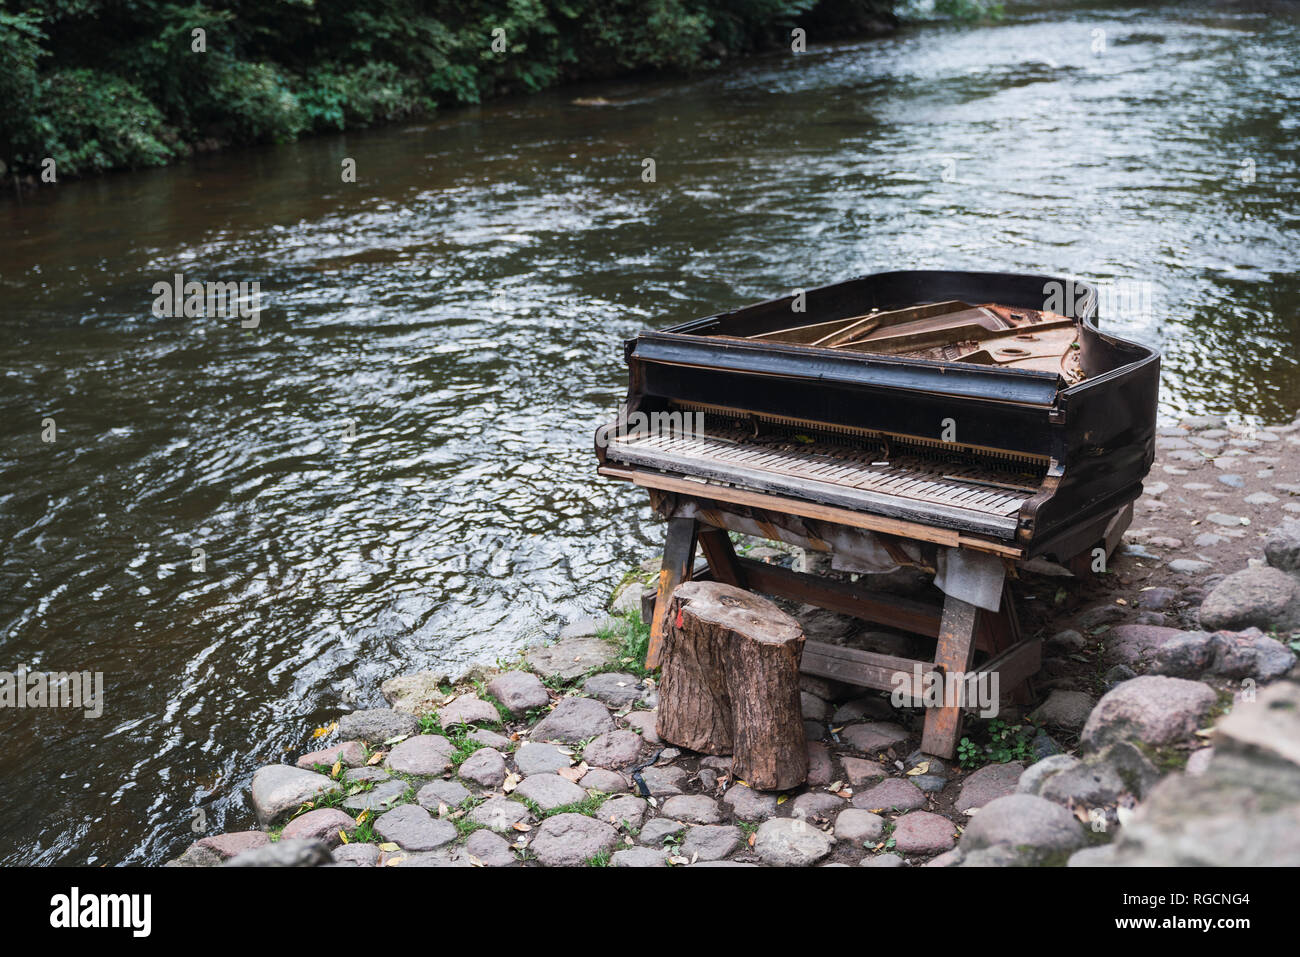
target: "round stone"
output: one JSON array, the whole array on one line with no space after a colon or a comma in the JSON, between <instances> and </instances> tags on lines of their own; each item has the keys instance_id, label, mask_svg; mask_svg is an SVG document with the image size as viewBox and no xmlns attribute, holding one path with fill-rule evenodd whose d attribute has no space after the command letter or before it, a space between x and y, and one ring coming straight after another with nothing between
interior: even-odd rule
<instances>
[{"instance_id":1,"label":"round stone","mask_svg":"<svg viewBox=\"0 0 1300 957\"><path fill-rule=\"evenodd\" d=\"M577 813L564 813L546 818L529 848L542 864L548 866L582 866L599 857L602 852L612 852L619 844L618 832L610 825Z\"/></svg>"},{"instance_id":2,"label":"round stone","mask_svg":"<svg viewBox=\"0 0 1300 957\"><path fill-rule=\"evenodd\" d=\"M754 843L754 850L763 861L774 866L812 866L828 855L832 849L832 841L827 835L803 819L779 818L766 821L759 826Z\"/></svg>"},{"instance_id":3,"label":"round stone","mask_svg":"<svg viewBox=\"0 0 1300 957\"><path fill-rule=\"evenodd\" d=\"M956 843L956 829L952 822L940 815L924 811L912 811L900 817L897 821L893 835L897 849L905 853L927 855L937 854L953 848Z\"/></svg>"}]
</instances>

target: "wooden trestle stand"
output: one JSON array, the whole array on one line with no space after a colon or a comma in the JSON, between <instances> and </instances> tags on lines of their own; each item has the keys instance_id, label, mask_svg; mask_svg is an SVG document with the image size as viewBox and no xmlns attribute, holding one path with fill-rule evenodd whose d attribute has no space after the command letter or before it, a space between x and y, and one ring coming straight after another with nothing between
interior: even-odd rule
<instances>
[{"instance_id":1,"label":"wooden trestle stand","mask_svg":"<svg viewBox=\"0 0 1300 957\"><path fill-rule=\"evenodd\" d=\"M1021 637L1011 595L1004 582L999 612L992 613L950 596L940 606L871 591L860 585L816 576L737 556L726 531L735 516L713 500L695 500L688 516L670 517L681 510L682 496L651 489L652 503L669 518L666 544L657 589L646 667L659 666L671 595L680 584L693 576L697 542L707 562L707 577L756 592L790 598L864 620L938 639L934 660L921 661L811 641L805 642L800 671L875 690L892 691L902 682L918 698L923 698L926 675L942 689L944 674L970 675L977 649L989 654L977 677L996 672L1002 694L1012 693L1040 669L1042 642ZM953 705L928 708L923 731L922 749L939 757L953 758L961 734L962 708ZM746 508L747 519L763 521L761 512Z\"/></svg>"}]
</instances>

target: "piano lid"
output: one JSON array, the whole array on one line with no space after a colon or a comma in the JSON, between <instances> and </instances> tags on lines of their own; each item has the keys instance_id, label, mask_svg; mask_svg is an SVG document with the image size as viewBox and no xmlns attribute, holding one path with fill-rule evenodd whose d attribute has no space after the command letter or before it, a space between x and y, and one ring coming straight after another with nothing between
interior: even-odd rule
<instances>
[{"instance_id":1,"label":"piano lid","mask_svg":"<svg viewBox=\"0 0 1300 957\"><path fill-rule=\"evenodd\" d=\"M696 367L755 376L795 378L863 388L929 392L933 394L1050 407L1065 384L1058 373L1011 367L891 356L791 345L772 341L667 332L644 333L627 343L629 361Z\"/></svg>"}]
</instances>

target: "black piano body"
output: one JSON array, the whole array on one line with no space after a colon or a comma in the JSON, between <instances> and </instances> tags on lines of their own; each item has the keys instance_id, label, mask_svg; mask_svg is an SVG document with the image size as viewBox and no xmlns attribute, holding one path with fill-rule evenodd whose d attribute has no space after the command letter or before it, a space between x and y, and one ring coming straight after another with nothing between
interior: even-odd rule
<instances>
[{"instance_id":1,"label":"black piano body","mask_svg":"<svg viewBox=\"0 0 1300 957\"><path fill-rule=\"evenodd\" d=\"M1156 350L1103 333L1097 325L1095 288L1059 277L947 271L901 271L865 276L639 335L624 345L630 381L623 414L597 434L597 454L604 474L627 478L630 471L654 488L654 477L689 479L705 490L742 489L784 500L802 500L901 523L898 527L942 529L1011 557L1070 561L1095 545L1106 522L1136 500L1154 457L1160 356ZM635 425L693 412L694 436L656 437Z\"/></svg>"}]
</instances>

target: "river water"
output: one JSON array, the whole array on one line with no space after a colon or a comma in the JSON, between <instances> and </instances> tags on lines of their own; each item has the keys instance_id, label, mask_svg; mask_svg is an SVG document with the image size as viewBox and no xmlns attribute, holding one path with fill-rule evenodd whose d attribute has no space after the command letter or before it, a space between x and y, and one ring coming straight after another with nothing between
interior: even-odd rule
<instances>
[{"instance_id":1,"label":"river water","mask_svg":"<svg viewBox=\"0 0 1300 957\"><path fill-rule=\"evenodd\" d=\"M625 568L655 551L660 535L639 492L595 479L590 435L624 390L621 341L635 332L858 274L897 268L967 268L1076 274L1131 292L1103 320L1113 330L1165 349L1162 415L1221 409L1277 421L1300 405L1296 276L1300 33L1295 20L1219 6L1015 8L996 26L917 26L888 38L749 60L710 76L576 88L444 115L427 123L203 157L183 166L69 184L0 210L0 670L103 671L106 708L98 719L58 710L0 712L0 863L157 863L180 852L196 833L251 826L245 791L254 768L305 748L310 730L354 706L379 704L378 683L397 672L491 661L600 608ZM236 319L155 318L153 284L179 273L198 281L259 281L264 305L256 330ZM340 182L343 159L356 160L358 183ZM643 159L655 159L655 183L642 181Z\"/></svg>"}]
</instances>

